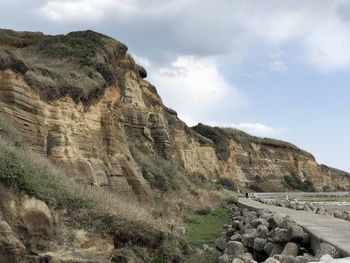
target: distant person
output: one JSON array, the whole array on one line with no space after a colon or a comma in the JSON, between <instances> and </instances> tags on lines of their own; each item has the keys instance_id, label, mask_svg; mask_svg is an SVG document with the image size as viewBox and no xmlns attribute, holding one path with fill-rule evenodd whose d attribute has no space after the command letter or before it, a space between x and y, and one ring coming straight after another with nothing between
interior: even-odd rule
<instances>
[{"instance_id":1,"label":"distant person","mask_svg":"<svg viewBox=\"0 0 350 263\"><path fill-rule=\"evenodd\" d=\"M245 193L247 200L249 196L248 192L247 191L246 194Z\"/></svg>"}]
</instances>

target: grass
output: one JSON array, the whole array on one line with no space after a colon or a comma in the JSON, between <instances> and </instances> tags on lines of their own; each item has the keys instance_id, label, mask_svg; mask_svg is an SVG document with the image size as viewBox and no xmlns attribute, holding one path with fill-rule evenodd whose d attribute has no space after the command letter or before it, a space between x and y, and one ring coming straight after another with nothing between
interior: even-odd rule
<instances>
[{"instance_id":1,"label":"grass","mask_svg":"<svg viewBox=\"0 0 350 263\"><path fill-rule=\"evenodd\" d=\"M148 181L153 189L165 193L174 190L179 190L182 188L189 188L190 184L187 179L184 171L179 167L175 165L169 161L164 159L158 155L154 153L152 147L145 145L140 139L134 138L129 138L129 146L133 157L138 164L141 168L143 177Z\"/></svg>"},{"instance_id":2,"label":"grass","mask_svg":"<svg viewBox=\"0 0 350 263\"><path fill-rule=\"evenodd\" d=\"M32 88L37 90L42 99L49 101L57 99L64 96L69 96L76 102L82 102L86 105L88 105L103 94L105 88L117 82L122 91L125 90L124 66L122 62L126 55L127 47L123 44L109 37L90 30L73 32L66 35L48 36L39 33L21 32L0 29L0 44L4 44L6 48L0 48L0 69L9 69L24 76L22 77Z\"/></svg>"},{"instance_id":3,"label":"grass","mask_svg":"<svg viewBox=\"0 0 350 263\"><path fill-rule=\"evenodd\" d=\"M204 244L211 246L213 246L215 241L220 235L223 230L223 225L229 222L230 218L228 214L224 208L216 208L209 214L200 215L193 213L184 215L184 221L187 222L186 240L188 241L190 245L198 247Z\"/></svg>"}]
</instances>

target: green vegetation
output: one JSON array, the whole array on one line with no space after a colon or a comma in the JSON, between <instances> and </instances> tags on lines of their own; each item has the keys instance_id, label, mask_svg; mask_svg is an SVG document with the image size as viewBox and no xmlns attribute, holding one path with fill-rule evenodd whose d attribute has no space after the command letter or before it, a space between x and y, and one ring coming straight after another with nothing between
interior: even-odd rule
<instances>
[{"instance_id":1,"label":"green vegetation","mask_svg":"<svg viewBox=\"0 0 350 263\"><path fill-rule=\"evenodd\" d=\"M67 95L77 102L81 101L85 104L89 104L93 99L97 98L103 94L105 88L117 82L122 91L125 90L124 67L120 61L125 58L127 50L125 45L109 37L90 30L84 31L72 32L66 35L46 36L40 33L21 32L17 32L9 30L0 30L0 43L6 47L0 49L0 70L8 68L18 73L23 74L24 79L30 86L38 91L41 97L46 100L53 100ZM12 48L6 48L7 45Z\"/></svg>"},{"instance_id":2,"label":"green vegetation","mask_svg":"<svg viewBox=\"0 0 350 263\"><path fill-rule=\"evenodd\" d=\"M302 181L298 176L294 175L286 175L282 178L284 178L284 182L285 186L291 189L296 190L308 192L315 192L316 190L312 183L308 180Z\"/></svg>"},{"instance_id":3,"label":"green vegetation","mask_svg":"<svg viewBox=\"0 0 350 263\"><path fill-rule=\"evenodd\" d=\"M221 234L223 225L229 222L229 216L227 212L226 212L224 208L215 208L211 213L202 215L196 214L195 213L184 215L184 220L187 224L187 229L186 238L191 245L196 246L200 246L204 244L213 246L215 241Z\"/></svg>"},{"instance_id":4,"label":"green vegetation","mask_svg":"<svg viewBox=\"0 0 350 263\"><path fill-rule=\"evenodd\" d=\"M46 202L50 206L58 209L65 208L93 208L96 203L87 196L82 195L72 192L67 191L63 185L57 180L53 180L48 171L49 167L42 165L41 166L33 163L31 159L27 157L29 153L17 149L3 142L0 142L0 181L6 185L15 187L19 190Z\"/></svg>"},{"instance_id":5,"label":"green vegetation","mask_svg":"<svg viewBox=\"0 0 350 263\"><path fill-rule=\"evenodd\" d=\"M201 135L213 141L215 145L216 154L220 160L226 160L228 159L230 155L229 144L229 140L227 135L225 131L221 129L217 128L214 128L200 123L192 128L195 131Z\"/></svg>"},{"instance_id":6,"label":"green vegetation","mask_svg":"<svg viewBox=\"0 0 350 263\"><path fill-rule=\"evenodd\" d=\"M162 158L153 152L151 148L143 143L143 142L135 138L129 138L129 144L132 155L135 160L141 168L143 177L148 181L153 189L157 189L164 193L173 190L180 190L182 187L187 188L189 187L188 180L184 174L181 168L176 166L169 161Z\"/></svg>"},{"instance_id":7,"label":"green vegetation","mask_svg":"<svg viewBox=\"0 0 350 263\"><path fill-rule=\"evenodd\" d=\"M221 185L226 189L233 191L237 191L237 187L233 180L232 180L229 178L223 177L221 177L219 178L217 183Z\"/></svg>"}]
</instances>

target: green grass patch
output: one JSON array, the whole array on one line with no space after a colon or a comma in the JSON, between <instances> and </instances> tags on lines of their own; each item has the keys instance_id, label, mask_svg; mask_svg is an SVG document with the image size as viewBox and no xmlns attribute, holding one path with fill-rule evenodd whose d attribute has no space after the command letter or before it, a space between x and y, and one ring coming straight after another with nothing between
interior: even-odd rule
<instances>
[{"instance_id":1,"label":"green grass patch","mask_svg":"<svg viewBox=\"0 0 350 263\"><path fill-rule=\"evenodd\" d=\"M187 229L186 238L190 245L195 246L200 246L204 244L208 245L213 246L215 241L220 235L223 230L223 225L229 222L230 218L228 214L224 208L215 208L211 213L206 215L192 214L188 214L184 216L184 221L187 222Z\"/></svg>"},{"instance_id":2,"label":"green grass patch","mask_svg":"<svg viewBox=\"0 0 350 263\"><path fill-rule=\"evenodd\" d=\"M76 193L68 191L65 188L57 179L52 178L50 168L49 166L35 164L28 158L24 151L15 148L9 145L2 143L0 146L0 182L1 182L8 186L15 187L19 190L46 202L49 206L60 209L63 208L92 208L95 206L95 202L87 196L80 195Z\"/></svg>"}]
</instances>

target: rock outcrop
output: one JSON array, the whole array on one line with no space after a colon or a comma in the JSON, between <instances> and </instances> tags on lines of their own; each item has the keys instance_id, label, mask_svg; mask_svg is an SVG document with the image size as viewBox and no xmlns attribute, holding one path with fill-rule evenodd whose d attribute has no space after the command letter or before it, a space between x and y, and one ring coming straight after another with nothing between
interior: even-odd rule
<instances>
[{"instance_id":1,"label":"rock outcrop","mask_svg":"<svg viewBox=\"0 0 350 263\"><path fill-rule=\"evenodd\" d=\"M90 184L100 186L127 195L135 195L142 199L150 200L153 196L150 187L130 152L128 141L136 136L143 144L161 157L184 168L190 174L196 173L215 181L226 178L234 182L237 188L251 188L257 190L281 190L291 186L286 185L286 178L299 180L298 183L313 187L317 190L329 189L340 190L350 189L350 179L349 174L317 164L313 156L291 144L274 140L254 137L237 130L213 128L201 124L191 129L177 117L176 112L164 106L155 88L144 79L147 75L146 70L134 62L131 56L127 54L127 47L119 42L103 35L91 31L74 32L64 36L48 36L38 33L18 32L1 30L0 42L0 113L11 120L29 142L33 152L48 158L56 164L70 169L72 174Z\"/></svg>"}]
</instances>

